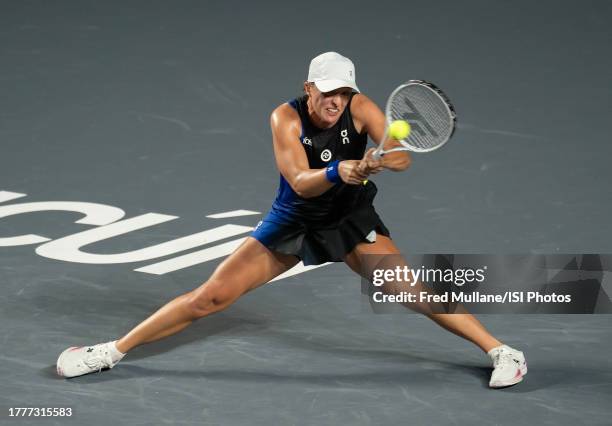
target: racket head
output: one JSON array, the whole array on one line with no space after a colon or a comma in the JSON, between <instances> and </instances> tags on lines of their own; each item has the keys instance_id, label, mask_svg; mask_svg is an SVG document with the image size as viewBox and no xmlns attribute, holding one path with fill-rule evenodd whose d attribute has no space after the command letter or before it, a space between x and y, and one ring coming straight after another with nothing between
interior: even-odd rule
<instances>
[{"instance_id":1,"label":"racket head","mask_svg":"<svg viewBox=\"0 0 612 426\"><path fill-rule=\"evenodd\" d=\"M396 120L406 120L411 126L411 131L408 137L399 141L406 149L416 152L429 152L440 148L453 136L456 126L456 113L450 100L438 87L431 83L423 80L411 80L396 88L389 97L386 106L385 113L388 127L390 123Z\"/></svg>"}]
</instances>

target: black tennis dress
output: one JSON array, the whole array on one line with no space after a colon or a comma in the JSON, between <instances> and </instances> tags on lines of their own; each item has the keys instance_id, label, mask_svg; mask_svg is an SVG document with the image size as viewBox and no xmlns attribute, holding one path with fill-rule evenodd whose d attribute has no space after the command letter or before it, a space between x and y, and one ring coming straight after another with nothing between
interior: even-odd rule
<instances>
[{"instance_id":1,"label":"black tennis dress","mask_svg":"<svg viewBox=\"0 0 612 426\"><path fill-rule=\"evenodd\" d=\"M365 185L349 185L342 182L336 184L326 192L316 197L304 198L298 196L281 173L279 189L271 210L257 226L251 235L271 250L297 256L307 265L341 261L360 242L375 242L376 233L391 236L372 205L378 189L371 180ZM320 129L313 125L308 117L307 97L303 96L288 102L299 114L302 125L300 140L307 156L310 169L323 169L335 160L357 160L362 158L365 152L367 143L367 134L360 134L356 131L350 111L351 96L349 102L338 122L330 129Z\"/></svg>"}]
</instances>

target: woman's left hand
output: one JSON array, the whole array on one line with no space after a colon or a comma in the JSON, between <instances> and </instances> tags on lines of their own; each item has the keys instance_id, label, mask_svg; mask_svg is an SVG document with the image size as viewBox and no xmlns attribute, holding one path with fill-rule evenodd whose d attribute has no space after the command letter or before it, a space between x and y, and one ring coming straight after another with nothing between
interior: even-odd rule
<instances>
[{"instance_id":1,"label":"woman's left hand","mask_svg":"<svg viewBox=\"0 0 612 426\"><path fill-rule=\"evenodd\" d=\"M378 173L384 169L382 157L377 160L372 157L372 155L376 148L370 148L365 154L360 162L358 167L360 171L366 174L374 174Z\"/></svg>"}]
</instances>

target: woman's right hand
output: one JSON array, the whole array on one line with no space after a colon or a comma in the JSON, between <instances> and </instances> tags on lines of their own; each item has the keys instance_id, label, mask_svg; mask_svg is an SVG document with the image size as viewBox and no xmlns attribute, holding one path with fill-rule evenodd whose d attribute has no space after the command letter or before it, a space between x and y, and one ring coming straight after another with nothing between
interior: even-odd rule
<instances>
[{"instance_id":1,"label":"woman's right hand","mask_svg":"<svg viewBox=\"0 0 612 426\"><path fill-rule=\"evenodd\" d=\"M339 163L338 167L338 171L342 181L348 184L355 185L362 185L364 180L366 180L369 174L363 170L360 166L361 160L344 160Z\"/></svg>"}]
</instances>

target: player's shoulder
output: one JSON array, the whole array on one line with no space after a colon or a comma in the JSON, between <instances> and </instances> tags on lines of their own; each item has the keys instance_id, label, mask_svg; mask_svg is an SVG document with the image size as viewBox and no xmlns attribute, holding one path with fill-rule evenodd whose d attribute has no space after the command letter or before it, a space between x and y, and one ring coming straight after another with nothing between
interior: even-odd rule
<instances>
[{"instance_id":1,"label":"player's shoulder","mask_svg":"<svg viewBox=\"0 0 612 426\"><path fill-rule=\"evenodd\" d=\"M274 109L271 114L271 123L273 127L278 127L293 126L300 123L300 119L299 115L295 109L289 103L285 102Z\"/></svg>"},{"instance_id":2,"label":"player's shoulder","mask_svg":"<svg viewBox=\"0 0 612 426\"><path fill-rule=\"evenodd\" d=\"M359 115L368 112L372 108L376 108L375 103L368 97L362 93L357 93L352 96L350 107L351 114L355 115Z\"/></svg>"},{"instance_id":3,"label":"player's shoulder","mask_svg":"<svg viewBox=\"0 0 612 426\"><path fill-rule=\"evenodd\" d=\"M352 98L350 106L350 111L355 127L359 133L367 132L367 128L371 125L372 121L381 116L382 114L377 105L367 96L361 93L357 93Z\"/></svg>"}]
</instances>

